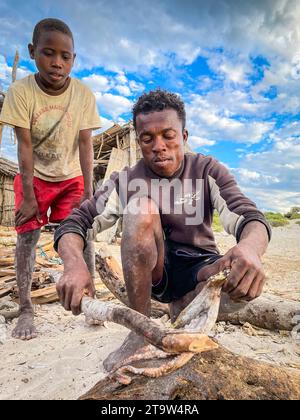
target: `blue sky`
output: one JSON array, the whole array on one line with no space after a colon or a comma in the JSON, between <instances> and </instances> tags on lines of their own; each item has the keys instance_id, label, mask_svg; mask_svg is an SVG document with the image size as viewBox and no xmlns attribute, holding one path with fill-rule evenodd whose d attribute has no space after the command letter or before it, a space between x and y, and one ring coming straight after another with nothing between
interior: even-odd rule
<instances>
[{"instance_id":1,"label":"blue sky","mask_svg":"<svg viewBox=\"0 0 300 420\"><path fill-rule=\"evenodd\" d=\"M17 1L0 0L0 83L3 90L7 89L10 82L13 58L16 48L21 54L21 63L18 72L19 79L36 70L33 62L29 60L27 49L35 23L44 17L57 17L67 22L74 34L77 57L72 75L80 79L92 89L96 96L100 114L107 128L113 121L121 123L130 120L132 104L140 94L158 86L179 93L186 103L187 125L190 135L190 144L193 150L213 155L229 167L236 177L243 191L264 210L285 211L300 203L300 0L209 0L205 1L181 0L134 0L126 2L119 0L102 1L90 0L83 2L67 0L63 2L40 0ZM1 152L3 156L12 158L16 155L9 128L5 129Z\"/></svg>"}]
</instances>

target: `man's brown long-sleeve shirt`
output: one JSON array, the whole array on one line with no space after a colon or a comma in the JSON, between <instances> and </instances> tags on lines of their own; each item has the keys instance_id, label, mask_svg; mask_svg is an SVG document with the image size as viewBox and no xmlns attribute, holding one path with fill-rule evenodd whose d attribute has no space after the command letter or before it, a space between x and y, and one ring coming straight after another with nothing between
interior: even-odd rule
<instances>
[{"instance_id":1,"label":"man's brown long-sleeve shirt","mask_svg":"<svg viewBox=\"0 0 300 420\"><path fill-rule=\"evenodd\" d=\"M226 167L221 164L213 157L200 154L186 154L181 166L171 179L163 179L151 171L142 158L133 168L126 167L119 173L113 173L110 179L99 188L92 199L84 202L79 209L75 209L70 216L61 223L55 234L55 248L57 249L59 239L66 233L77 233L86 241L88 231L93 230L94 235L114 225L133 196L149 196L156 202L160 212L162 225L166 237L183 245L201 248L210 252L218 253L218 251L211 226L214 208L218 211L224 229L230 234L234 235L238 241L245 225L251 221L258 221L264 224L270 239L271 235L271 229L264 216L257 208L255 204L242 193L235 180Z\"/></svg>"}]
</instances>

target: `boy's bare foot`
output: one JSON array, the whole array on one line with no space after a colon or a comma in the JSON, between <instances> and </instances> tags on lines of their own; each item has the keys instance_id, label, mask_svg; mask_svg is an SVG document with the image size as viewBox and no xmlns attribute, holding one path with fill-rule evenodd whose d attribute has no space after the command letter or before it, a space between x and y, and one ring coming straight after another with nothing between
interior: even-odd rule
<instances>
[{"instance_id":1,"label":"boy's bare foot","mask_svg":"<svg viewBox=\"0 0 300 420\"><path fill-rule=\"evenodd\" d=\"M118 364L132 355L140 348L145 346L146 342L144 337L140 336L133 332L130 332L128 336L125 339L122 345L114 352L109 354L107 358L104 360L103 365L106 371L109 372L113 370L114 366Z\"/></svg>"},{"instance_id":2,"label":"boy's bare foot","mask_svg":"<svg viewBox=\"0 0 300 420\"><path fill-rule=\"evenodd\" d=\"M34 316L33 311L25 311L20 313L20 315L18 319L17 325L15 328L12 332L12 337L23 340L29 340L36 337L37 335L36 329L33 322Z\"/></svg>"}]
</instances>

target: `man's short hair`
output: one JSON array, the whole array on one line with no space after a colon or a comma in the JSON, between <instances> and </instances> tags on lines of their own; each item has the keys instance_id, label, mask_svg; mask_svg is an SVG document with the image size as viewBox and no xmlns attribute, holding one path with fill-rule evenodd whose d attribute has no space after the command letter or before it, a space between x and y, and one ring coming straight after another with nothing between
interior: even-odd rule
<instances>
[{"instance_id":1,"label":"man's short hair","mask_svg":"<svg viewBox=\"0 0 300 420\"><path fill-rule=\"evenodd\" d=\"M162 111L166 109L174 109L177 113L179 118L182 122L183 129L185 128L186 122L186 115L184 102L181 99L177 94L163 90L158 88L142 95L137 101L134 105L132 110L133 114L133 124L136 129L136 119L138 114L145 114L158 111Z\"/></svg>"},{"instance_id":2,"label":"man's short hair","mask_svg":"<svg viewBox=\"0 0 300 420\"><path fill-rule=\"evenodd\" d=\"M67 24L62 21L58 19L52 18L46 18L37 23L34 29L32 42L34 47L35 47L39 44L38 43L41 33L48 31L48 32L53 31L57 31L67 35L72 39L73 46L74 46L74 42L73 35L70 29Z\"/></svg>"}]
</instances>

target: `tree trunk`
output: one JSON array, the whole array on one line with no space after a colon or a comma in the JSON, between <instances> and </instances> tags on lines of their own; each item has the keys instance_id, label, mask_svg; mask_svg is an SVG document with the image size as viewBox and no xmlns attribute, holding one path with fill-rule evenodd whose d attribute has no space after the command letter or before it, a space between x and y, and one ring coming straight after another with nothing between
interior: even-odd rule
<instances>
[{"instance_id":1,"label":"tree trunk","mask_svg":"<svg viewBox=\"0 0 300 420\"><path fill-rule=\"evenodd\" d=\"M121 385L109 376L99 382L90 390L79 399L83 400L175 400L237 400L242 399L259 400L263 399L270 400L298 400L300 396L300 374L296 371L284 369L234 354L223 348L219 347L218 349L195 355L186 365L172 373L158 378L148 378L140 376L135 377L129 386ZM161 362L157 361L151 362L142 363L148 367ZM142 361L134 364L141 367Z\"/></svg>"},{"instance_id":2,"label":"tree trunk","mask_svg":"<svg viewBox=\"0 0 300 420\"><path fill-rule=\"evenodd\" d=\"M251 324L263 328L271 330L292 330L295 324L295 316L300 313L300 303L295 301L288 300L280 298L275 295L264 293L262 296L250 302L242 309L236 312L230 313L220 313L218 317L218 321L228 321L234 324L249 322Z\"/></svg>"}]
</instances>

